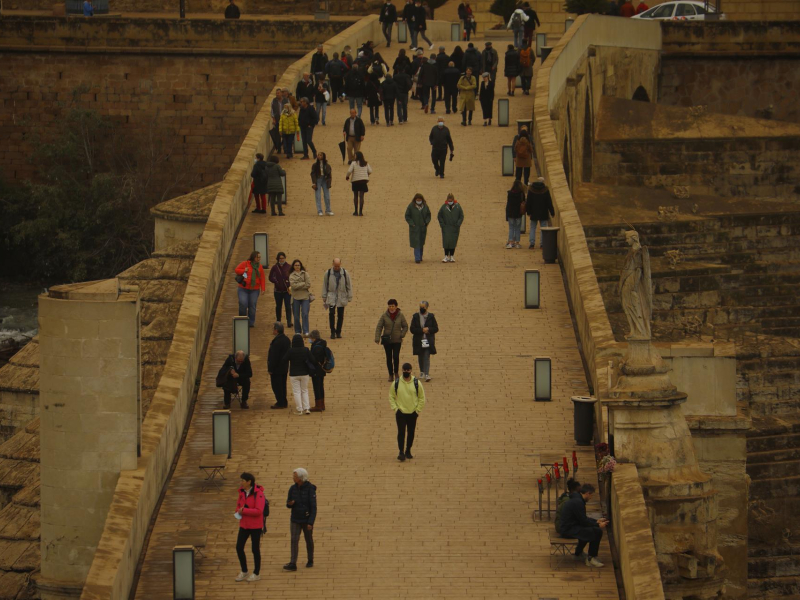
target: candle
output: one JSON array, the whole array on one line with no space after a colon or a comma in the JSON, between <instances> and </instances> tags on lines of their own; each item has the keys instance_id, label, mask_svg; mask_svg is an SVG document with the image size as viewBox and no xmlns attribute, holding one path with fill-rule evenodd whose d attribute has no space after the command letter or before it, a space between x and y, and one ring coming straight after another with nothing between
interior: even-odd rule
<instances>
[{"instance_id":1,"label":"candle","mask_svg":"<svg viewBox=\"0 0 800 600\"><path fill-rule=\"evenodd\" d=\"M558 463L554 463L554 471L555 477L557 480L560 479L560 474L559 467Z\"/></svg>"}]
</instances>

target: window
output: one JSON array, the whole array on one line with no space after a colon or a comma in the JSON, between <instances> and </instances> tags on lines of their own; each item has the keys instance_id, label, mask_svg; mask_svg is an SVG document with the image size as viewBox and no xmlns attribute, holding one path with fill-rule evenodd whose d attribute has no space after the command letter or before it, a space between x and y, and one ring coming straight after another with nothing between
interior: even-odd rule
<instances>
[{"instance_id":1,"label":"window","mask_svg":"<svg viewBox=\"0 0 800 600\"><path fill-rule=\"evenodd\" d=\"M656 8L652 14L652 18L660 18L664 19L671 18L674 7L674 5L670 4L663 4Z\"/></svg>"},{"instance_id":2,"label":"window","mask_svg":"<svg viewBox=\"0 0 800 600\"><path fill-rule=\"evenodd\" d=\"M705 7L697 5L693 5L698 15L703 15L707 14ZM712 11L713 13L713 8Z\"/></svg>"},{"instance_id":3,"label":"window","mask_svg":"<svg viewBox=\"0 0 800 600\"><path fill-rule=\"evenodd\" d=\"M696 13L694 8L691 4L679 3L677 7L676 17L684 17L695 16Z\"/></svg>"}]
</instances>

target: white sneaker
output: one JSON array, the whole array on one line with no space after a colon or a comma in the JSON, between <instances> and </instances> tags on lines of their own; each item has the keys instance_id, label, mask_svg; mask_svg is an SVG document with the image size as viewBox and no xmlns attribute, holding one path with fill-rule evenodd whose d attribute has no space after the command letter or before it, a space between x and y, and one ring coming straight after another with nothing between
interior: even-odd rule
<instances>
[{"instance_id":1,"label":"white sneaker","mask_svg":"<svg viewBox=\"0 0 800 600\"><path fill-rule=\"evenodd\" d=\"M247 577L246 581L250 582L259 581L260 579L260 575L257 575L253 573L254 574L251 574Z\"/></svg>"},{"instance_id":2,"label":"white sneaker","mask_svg":"<svg viewBox=\"0 0 800 600\"><path fill-rule=\"evenodd\" d=\"M294 413L296 416L300 416L304 414L305 413L301 410L298 410L294 411Z\"/></svg>"},{"instance_id":3,"label":"white sneaker","mask_svg":"<svg viewBox=\"0 0 800 600\"><path fill-rule=\"evenodd\" d=\"M433 50L434 49L434 45L432 43L429 47L429 50Z\"/></svg>"},{"instance_id":4,"label":"white sneaker","mask_svg":"<svg viewBox=\"0 0 800 600\"><path fill-rule=\"evenodd\" d=\"M420 372L418 379L421 381L422 379L423 381L425 377L425 373Z\"/></svg>"},{"instance_id":5,"label":"white sneaker","mask_svg":"<svg viewBox=\"0 0 800 600\"><path fill-rule=\"evenodd\" d=\"M596 557L588 557L586 560L585 564L588 566L593 567L603 567L604 565L603 563L599 561Z\"/></svg>"},{"instance_id":6,"label":"white sneaker","mask_svg":"<svg viewBox=\"0 0 800 600\"><path fill-rule=\"evenodd\" d=\"M441 262L445 263L449 262L449 259L446 255Z\"/></svg>"},{"instance_id":7,"label":"white sneaker","mask_svg":"<svg viewBox=\"0 0 800 600\"><path fill-rule=\"evenodd\" d=\"M240 582L245 580L248 576L248 574L244 572L240 572L235 579L236 582Z\"/></svg>"},{"instance_id":8,"label":"white sneaker","mask_svg":"<svg viewBox=\"0 0 800 600\"><path fill-rule=\"evenodd\" d=\"M426 382L431 381L432 378L429 374L425 374L425 380Z\"/></svg>"},{"instance_id":9,"label":"white sneaker","mask_svg":"<svg viewBox=\"0 0 800 600\"><path fill-rule=\"evenodd\" d=\"M318 214L318 216L323 216L323 212L321 211L319 211Z\"/></svg>"},{"instance_id":10,"label":"white sneaker","mask_svg":"<svg viewBox=\"0 0 800 600\"><path fill-rule=\"evenodd\" d=\"M330 216L334 216L334 213L332 211L328 211L327 210L326 215Z\"/></svg>"},{"instance_id":11,"label":"white sneaker","mask_svg":"<svg viewBox=\"0 0 800 600\"><path fill-rule=\"evenodd\" d=\"M505 246L506 249L510 249L514 247L512 243L508 242Z\"/></svg>"},{"instance_id":12,"label":"white sneaker","mask_svg":"<svg viewBox=\"0 0 800 600\"><path fill-rule=\"evenodd\" d=\"M449 262L454 263L455 261L454 257L452 256L449 257Z\"/></svg>"},{"instance_id":13,"label":"white sneaker","mask_svg":"<svg viewBox=\"0 0 800 600\"><path fill-rule=\"evenodd\" d=\"M311 413L310 409L306 409L305 412L306 415L310 415Z\"/></svg>"}]
</instances>

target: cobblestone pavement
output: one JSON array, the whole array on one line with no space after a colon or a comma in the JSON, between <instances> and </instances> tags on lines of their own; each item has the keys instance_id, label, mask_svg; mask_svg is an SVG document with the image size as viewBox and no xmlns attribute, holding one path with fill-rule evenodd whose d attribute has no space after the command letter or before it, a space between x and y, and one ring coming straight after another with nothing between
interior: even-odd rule
<instances>
[{"instance_id":1,"label":"cobblestone pavement","mask_svg":"<svg viewBox=\"0 0 800 600\"><path fill-rule=\"evenodd\" d=\"M549 556L548 525L534 522L540 454L573 451L571 396L588 394L559 266L544 264L539 250L507 250L504 205L511 178L501 176L500 145L512 143L514 128L484 127L478 110L471 127L461 127L457 117L444 114L457 148L443 180L434 178L427 139L437 116L426 115L411 101L407 126L368 125L362 149L374 170L362 218L352 216L352 196L337 149L347 108L339 103L328 109L327 126L315 130L317 149L328 151L333 167L333 216L317 217L310 181L311 161L283 160L289 183L287 218L248 214L239 236L216 316L191 427L153 529L136 595L141 600L171 597L171 550L182 530L208 530L208 544L197 566L197 598L618 598L607 540L601 546L602 569L591 569L569 558L561 564ZM211 449L210 412L223 404L213 379L231 346L230 321L237 309L233 267L247 256L255 231L269 232L271 259L279 249L304 262L319 295L324 271L336 255L352 275L356 297L346 311L342 339L330 341L337 369L325 379L327 412L301 417L273 409L265 360L275 314L271 286L260 300L256 328L251 330L254 377L250 411L233 408L233 450L222 492L201 492L200 456ZM384 353L373 341L375 326L390 297L397 298L409 321L420 300L427 300L441 327L431 369L433 380L425 385L428 402L419 420L413 460L398 463L394 417L389 406ZM262 541L261 582L235 584L237 523L233 517L240 471L252 471L272 502L267 535ZM423 262L415 265L403 214L416 191L423 192L435 215L450 191L464 207L465 217L454 264L442 264L441 233L433 217ZM306 467L318 491L319 510L315 528L316 566L307 570L302 542L298 573L281 571L289 556L289 515L284 503L294 467ZM533 357L552 357L553 402L532 402ZM531 267L542 271L541 309L523 309L523 271ZM516 95L511 102L511 121L531 115L533 97ZM311 308L311 327L328 336L327 315L318 299ZM591 452L579 451L579 479L594 482ZM401 362L413 361L410 334L402 347ZM391 66L397 49L380 49ZM505 97L505 83L500 83L497 98ZM504 43L495 42L502 58Z\"/></svg>"}]
</instances>

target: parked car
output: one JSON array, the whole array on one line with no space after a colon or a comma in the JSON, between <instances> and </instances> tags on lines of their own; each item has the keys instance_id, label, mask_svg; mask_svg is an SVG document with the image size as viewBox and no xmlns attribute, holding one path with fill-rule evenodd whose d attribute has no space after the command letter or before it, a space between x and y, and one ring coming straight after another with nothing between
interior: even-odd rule
<instances>
[{"instance_id":1,"label":"parked car","mask_svg":"<svg viewBox=\"0 0 800 600\"><path fill-rule=\"evenodd\" d=\"M715 6L709 5L707 10L705 2L693 0L681 0L665 2L649 9L633 17L639 19L676 20L704 20L707 14L714 14L715 18L724 19L726 18L724 14L716 15L717 11Z\"/></svg>"}]
</instances>

